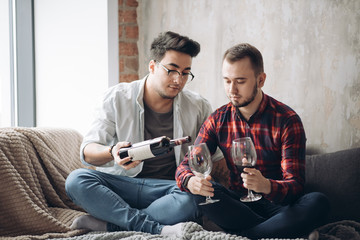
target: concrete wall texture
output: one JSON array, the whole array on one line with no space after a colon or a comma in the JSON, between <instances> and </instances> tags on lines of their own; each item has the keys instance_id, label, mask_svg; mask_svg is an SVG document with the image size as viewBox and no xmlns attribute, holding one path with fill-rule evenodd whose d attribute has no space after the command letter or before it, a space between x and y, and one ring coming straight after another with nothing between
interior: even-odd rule
<instances>
[{"instance_id":1,"label":"concrete wall texture","mask_svg":"<svg viewBox=\"0 0 360 240\"><path fill-rule=\"evenodd\" d=\"M186 87L198 92L210 101L214 109L228 102L223 86L221 71L222 56L225 50L238 43L247 42L257 47L263 54L267 80L262 91L293 108L301 117L306 131L308 153L317 153L332 152L349 148L360 147L360 0L289 0L160 0L154 1L140 0L137 10L139 29L139 76L144 76L148 71L149 51L150 43L160 32L170 30L188 36L201 43L201 52L193 61L192 71L197 77Z\"/></svg>"}]
</instances>

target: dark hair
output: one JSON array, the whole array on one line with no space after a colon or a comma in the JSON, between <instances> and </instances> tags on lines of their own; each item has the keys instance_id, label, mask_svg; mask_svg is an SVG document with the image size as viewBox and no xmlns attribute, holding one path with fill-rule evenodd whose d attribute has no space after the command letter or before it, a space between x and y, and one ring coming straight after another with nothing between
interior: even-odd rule
<instances>
[{"instance_id":1,"label":"dark hair","mask_svg":"<svg viewBox=\"0 0 360 240\"><path fill-rule=\"evenodd\" d=\"M239 60L249 57L250 60L256 77L259 74L264 72L263 60L262 55L258 49L251 45L247 43L242 43L232 47L225 52L223 57L223 61L226 60L230 62L231 63L233 63Z\"/></svg>"},{"instance_id":2,"label":"dark hair","mask_svg":"<svg viewBox=\"0 0 360 240\"><path fill-rule=\"evenodd\" d=\"M155 38L151 45L150 52L150 58L156 61L161 61L165 54L169 50L173 50L181 52L189 55L192 57L196 57L200 51L200 44L197 42L188 38L189 37L179 35L179 34L169 31L160 34L157 38Z\"/></svg>"}]
</instances>

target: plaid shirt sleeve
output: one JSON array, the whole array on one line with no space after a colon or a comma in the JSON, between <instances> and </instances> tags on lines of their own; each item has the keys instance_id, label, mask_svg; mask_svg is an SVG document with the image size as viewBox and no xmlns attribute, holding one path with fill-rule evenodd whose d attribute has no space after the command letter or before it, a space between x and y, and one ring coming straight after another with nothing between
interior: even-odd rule
<instances>
[{"instance_id":1,"label":"plaid shirt sleeve","mask_svg":"<svg viewBox=\"0 0 360 240\"><path fill-rule=\"evenodd\" d=\"M283 129L281 139L282 144L281 151L282 158L281 162L282 178L281 180L276 180L270 179L271 185L271 193L264 196L267 198L275 202L281 202L285 203L290 202L302 194L305 181L305 150L306 138L302 123L299 117L297 115L288 119L288 120Z\"/></svg>"},{"instance_id":2,"label":"plaid shirt sleeve","mask_svg":"<svg viewBox=\"0 0 360 240\"><path fill-rule=\"evenodd\" d=\"M208 117L208 118L203 124L195 141L194 144L199 144L205 142L206 142L207 145L212 156L216 151L217 147L216 138L213 130L214 128L214 123L215 121L213 117L214 113ZM188 181L190 177L194 176L194 175L191 170L188 163L188 158L187 154L182 162L181 162L176 171L175 177L178 187L183 191L189 191L186 186Z\"/></svg>"},{"instance_id":3,"label":"plaid shirt sleeve","mask_svg":"<svg viewBox=\"0 0 360 240\"><path fill-rule=\"evenodd\" d=\"M177 168L175 177L178 186L182 191L186 191L189 192L186 185L187 185L188 179L194 175L191 170L188 164L188 161L187 154L184 159Z\"/></svg>"}]
</instances>

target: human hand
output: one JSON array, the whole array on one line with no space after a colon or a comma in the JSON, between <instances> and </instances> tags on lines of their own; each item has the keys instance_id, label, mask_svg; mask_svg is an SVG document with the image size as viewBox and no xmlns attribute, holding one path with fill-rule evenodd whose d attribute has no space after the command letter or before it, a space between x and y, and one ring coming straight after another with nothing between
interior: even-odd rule
<instances>
[{"instance_id":1,"label":"human hand","mask_svg":"<svg viewBox=\"0 0 360 240\"><path fill-rule=\"evenodd\" d=\"M130 147L132 143L128 142L119 142L113 147L112 152L113 157L114 155L114 160L116 164L117 164L126 170L128 170L135 167L141 163L141 161L140 160L134 161L133 162L131 157L128 157L121 159L118 153L120 149L126 147Z\"/></svg>"},{"instance_id":2,"label":"human hand","mask_svg":"<svg viewBox=\"0 0 360 240\"><path fill-rule=\"evenodd\" d=\"M244 168L243 173L241 173L241 175L243 182L244 187L259 193L269 194L271 191L271 185L270 180L264 177L260 171L254 168Z\"/></svg>"},{"instance_id":3,"label":"human hand","mask_svg":"<svg viewBox=\"0 0 360 240\"><path fill-rule=\"evenodd\" d=\"M204 196L208 196L213 197L214 195L214 189L210 181L212 179L210 175L205 178L206 179L196 176L191 177L188 182L187 187L192 194L195 194Z\"/></svg>"}]
</instances>

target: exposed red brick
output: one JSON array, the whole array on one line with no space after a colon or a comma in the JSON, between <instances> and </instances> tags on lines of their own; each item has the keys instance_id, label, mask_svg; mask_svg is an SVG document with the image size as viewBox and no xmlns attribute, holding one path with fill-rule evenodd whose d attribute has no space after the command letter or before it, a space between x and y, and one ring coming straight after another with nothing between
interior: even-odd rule
<instances>
[{"instance_id":1,"label":"exposed red brick","mask_svg":"<svg viewBox=\"0 0 360 240\"><path fill-rule=\"evenodd\" d=\"M137 0L127 0L126 3L127 6L132 7L137 7L138 5L138 4Z\"/></svg>"},{"instance_id":2,"label":"exposed red brick","mask_svg":"<svg viewBox=\"0 0 360 240\"><path fill-rule=\"evenodd\" d=\"M118 20L119 24L123 22L123 10L120 10L119 8L118 13Z\"/></svg>"},{"instance_id":3,"label":"exposed red brick","mask_svg":"<svg viewBox=\"0 0 360 240\"><path fill-rule=\"evenodd\" d=\"M134 39L138 39L138 26L126 26L125 29L126 34L126 38Z\"/></svg>"},{"instance_id":4,"label":"exposed red brick","mask_svg":"<svg viewBox=\"0 0 360 240\"><path fill-rule=\"evenodd\" d=\"M139 66L138 59L137 57L132 57L134 58L129 58L125 59L125 66L128 71L129 69L129 72L137 73L138 71Z\"/></svg>"},{"instance_id":5,"label":"exposed red brick","mask_svg":"<svg viewBox=\"0 0 360 240\"><path fill-rule=\"evenodd\" d=\"M139 78L138 74L121 74L120 77L120 82L131 82L139 79Z\"/></svg>"},{"instance_id":6,"label":"exposed red brick","mask_svg":"<svg viewBox=\"0 0 360 240\"><path fill-rule=\"evenodd\" d=\"M119 41L119 82L131 82L135 80L139 79L138 71L139 67L138 58L138 54L137 41L139 37L139 31L137 21L137 14L136 9L139 5L137 0L118 0L118 19Z\"/></svg>"},{"instance_id":7,"label":"exposed red brick","mask_svg":"<svg viewBox=\"0 0 360 240\"><path fill-rule=\"evenodd\" d=\"M125 59L121 58L119 60L119 70L120 74L122 71L123 73L125 69L124 64L125 66L124 61L124 60Z\"/></svg>"},{"instance_id":8,"label":"exposed red brick","mask_svg":"<svg viewBox=\"0 0 360 240\"><path fill-rule=\"evenodd\" d=\"M136 10L119 10L119 23L137 23L137 15Z\"/></svg>"},{"instance_id":9,"label":"exposed red brick","mask_svg":"<svg viewBox=\"0 0 360 240\"><path fill-rule=\"evenodd\" d=\"M121 57L121 55L128 56L137 56L138 54L138 50L137 45L136 43L132 43L126 42L121 41L120 43L119 41L119 53Z\"/></svg>"},{"instance_id":10,"label":"exposed red brick","mask_svg":"<svg viewBox=\"0 0 360 240\"><path fill-rule=\"evenodd\" d=\"M118 37L120 40L123 35L123 26L120 26L119 24L118 31L119 37Z\"/></svg>"}]
</instances>

